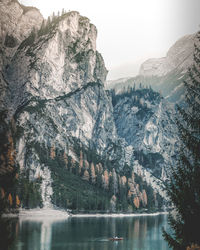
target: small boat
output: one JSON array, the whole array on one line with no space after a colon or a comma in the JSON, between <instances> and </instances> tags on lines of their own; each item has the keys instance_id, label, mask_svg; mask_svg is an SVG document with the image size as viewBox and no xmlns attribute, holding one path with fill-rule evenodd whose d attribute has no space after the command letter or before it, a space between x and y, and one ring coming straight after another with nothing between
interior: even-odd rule
<instances>
[{"instance_id":1,"label":"small boat","mask_svg":"<svg viewBox=\"0 0 200 250\"><path fill-rule=\"evenodd\" d=\"M119 241L124 239L121 237L113 237L108 239L111 241Z\"/></svg>"}]
</instances>

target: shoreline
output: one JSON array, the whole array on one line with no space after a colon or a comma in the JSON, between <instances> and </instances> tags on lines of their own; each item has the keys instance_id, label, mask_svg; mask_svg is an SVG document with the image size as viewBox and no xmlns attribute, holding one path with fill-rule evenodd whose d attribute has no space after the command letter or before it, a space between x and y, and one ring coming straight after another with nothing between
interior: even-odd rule
<instances>
[{"instance_id":1,"label":"shoreline","mask_svg":"<svg viewBox=\"0 0 200 250\"><path fill-rule=\"evenodd\" d=\"M168 214L168 212L156 212L154 213L132 213L128 214L120 213L114 213L108 214L110 213L104 214L98 214L100 213L94 214L72 214L71 217L133 217L150 216L156 216L164 214Z\"/></svg>"},{"instance_id":2,"label":"shoreline","mask_svg":"<svg viewBox=\"0 0 200 250\"><path fill-rule=\"evenodd\" d=\"M164 212L144 213L127 213L129 214L121 213L108 213L102 214L98 213L90 214L71 214L64 210L59 210L51 208L46 208L48 209L33 209L27 210L29 209L23 209L19 210L19 213L14 214L12 213L4 214L3 213L2 218L18 218L21 220L64 220L70 218L90 218L95 217L93 218L108 217L116 218L119 217L135 217L156 216L164 214L168 214L168 211Z\"/></svg>"}]
</instances>

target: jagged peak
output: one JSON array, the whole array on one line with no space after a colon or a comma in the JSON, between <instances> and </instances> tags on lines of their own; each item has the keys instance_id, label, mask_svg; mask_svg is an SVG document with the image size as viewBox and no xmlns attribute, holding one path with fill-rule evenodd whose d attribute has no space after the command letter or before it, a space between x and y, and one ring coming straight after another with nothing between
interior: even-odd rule
<instances>
[{"instance_id":1,"label":"jagged peak","mask_svg":"<svg viewBox=\"0 0 200 250\"><path fill-rule=\"evenodd\" d=\"M33 50L35 46L38 49L43 44L42 39L46 43L47 40L51 39L57 39L58 36L63 36L63 39L66 40L66 33L69 40L70 39L71 43L78 44L81 40L86 42L80 47L85 47L86 51L91 50L96 52L96 44L97 30L95 25L91 24L88 18L80 15L78 11L71 11L61 14L63 15L53 15L48 17L48 19L44 20L41 25L38 29L33 29L29 36L23 41L19 47L19 50L26 48L32 47ZM44 36L46 38L40 38Z\"/></svg>"},{"instance_id":2,"label":"jagged peak","mask_svg":"<svg viewBox=\"0 0 200 250\"><path fill-rule=\"evenodd\" d=\"M90 24L90 19L84 16L81 16L79 12L77 11L71 11L59 16L53 18L55 19L52 19L52 22L55 22L55 28L57 28L62 32L66 32L68 29L71 33L71 35L76 37L78 36L82 36L84 33L84 29L87 31L89 38L92 43L92 48L95 52L96 50L96 42L97 30L95 26L91 22Z\"/></svg>"}]
</instances>

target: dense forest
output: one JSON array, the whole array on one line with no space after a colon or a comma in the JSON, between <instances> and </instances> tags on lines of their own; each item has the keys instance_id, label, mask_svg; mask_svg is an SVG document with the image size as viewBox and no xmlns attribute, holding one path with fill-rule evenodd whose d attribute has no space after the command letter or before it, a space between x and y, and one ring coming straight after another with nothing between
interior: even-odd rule
<instances>
[{"instance_id":1,"label":"dense forest","mask_svg":"<svg viewBox=\"0 0 200 250\"><path fill-rule=\"evenodd\" d=\"M163 200L160 195L154 192L153 189L144 182L141 177L134 174L130 167L128 165L127 168L126 173L117 172L113 166L112 162L108 160L104 160L93 151L85 148L77 143L73 147L74 157L68 155L68 152L60 151L53 145L46 150L39 145L34 145L37 153L40 157L41 162L50 167L53 181L53 195L51 198L54 205L62 208L71 210L74 212L92 212L90 211L113 212L122 211L127 212L140 211L144 210L155 211L161 208ZM19 182L19 196L21 200L22 207L28 208L32 208L36 206L42 206L40 195L40 184L42 180L40 176L32 182L27 181L28 179L25 173L21 175ZM33 190L39 190L37 192Z\"/></svg>"}]
</instances>

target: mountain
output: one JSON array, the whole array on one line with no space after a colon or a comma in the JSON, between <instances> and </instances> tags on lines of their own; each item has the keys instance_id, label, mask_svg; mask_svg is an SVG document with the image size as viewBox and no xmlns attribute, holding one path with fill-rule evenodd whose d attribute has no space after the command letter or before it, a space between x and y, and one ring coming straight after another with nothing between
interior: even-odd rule
<instances>
[{"instance_id":1,"label":"mountain","mask_svg":"<svg viewBox=\"0 0 200 250\"><path fill-rule=\"evenodd\" d=\"M157 178L142 166L136 158L132 145L118 131L112 103L112 96L104 87L107 73L102 56L96 49L96 41L97 31L95 26L91 24L88 18L81 16L77 11L63 12L61 16L52 16L45 21L37 9L23 6L16 1L1 1L2 18L1 25L4 35L1 45L1 91L0 127L1 147L0 163L1 203L10 208L14 208L20 205L25 208L58 206L76 211L135 211L139 209L161 209L163 203L162 192L155 182ZM13 21L4 23L4 18Z\"/></svg>"},{"instance_id":2,"label":"mountain","mask_svg":"<svg viewBox=\"0 0 200 250\"><path fill-rule=\"evenodd\" d=\"M118 91L124 87L136 85L137 87L141 83L144 85L150 86L156 91L161 92L164 97L170 102L174 103L178 103L182 102L184 92L184 88L183 83L187 76L187 71L190 66L192 66L193 60L193 52L194 48L195 34L187 35L181 38L171 47L167 53L166 57L150 59L146 61L141 65L138 76L129 78L125 81L116 80L108 82L107 89L114 88Z\"/></svg>"}]
</instances>

